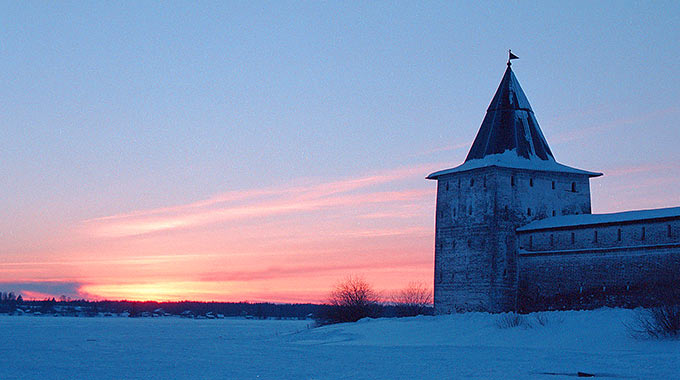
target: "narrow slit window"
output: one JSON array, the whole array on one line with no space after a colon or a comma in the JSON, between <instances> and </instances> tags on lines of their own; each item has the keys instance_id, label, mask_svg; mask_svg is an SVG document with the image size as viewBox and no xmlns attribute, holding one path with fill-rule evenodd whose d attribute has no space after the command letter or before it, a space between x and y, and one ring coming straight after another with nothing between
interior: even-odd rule
<instances>
[{"instance_id":1,"label":"narrow slit window","mask_svg":"<svg viewBox=\"0 0 680 380\"><path fill-rule=\"evenodd\" d=\"M474 185L474 178L471 178L470 181L470 187L473 187Z\"/></svg>"},{"instance_id":2,"label":"narrow slit window","mask_svg":"<svg viewBox=\"0 0 680 380\"><path fill-rule=\"evenodd\" d=\"M447 180L446 185L446 191L449 191L449 183Z\"/></svg>"},{"instance_id":3,"label":"narrow slit window","mask_svg":"<svg viewBox=\"0 0 680 380\"><path fill-rule=\"evenodd\" d=\"M511 176L511 186L515 186L515 177L513 176Z\"/></svg>"},{"instance_id":4,"label":"narrow slit window","mask_svg":"<svg viewBox=\"0 0 680 380\"><path fill-rule=\"evenodd\" d=\"M534 185L533 178L530 178L529 185L530 183L530 187L534 187L532 186Z\"/></svg>"},{"instance_id":5,"label":"narrow slit window","mask_svg":"<svg viewBox=\"0 0 680 380\"><path fill-rule=\"evenodd\" d=\"M552 234L550 234L550 245L553 246L554 244L554 235Z\"/></svg>"},{"instance_id":6,"label":"narrow slit window","mask_svg":"<svg viewBox=\"0 0 680 380\"><path fill-rule=\"evenodd\" d=\"M527 215L530 216L532 215L532 211L531 208L528 208L527 211Z\"/></svg>"},{"instance_id":7,"label":"narrow slit window","mask_svg":"<svg viewBox=\"0 0 680 380\"><path fill-rule=\"evenodd\" d=\"M670 224L668 225L667 226L667 236L670 238L672 238L672 229Z\"/></svg>"},{"instance_id":8,"label":"narrow slit window","mask_svg":"<svg viewBox=\"0 0 680 380\"><path fill-rule=\"evenodd\" d=\"M571 192L576 192L576 184L577 183L573 182L571 184Z\"/></svg>"},{"instance_id":9,"label":"narrow slit window","mask_svg":"<svg viewBox=\"0 0 680 380\"><path fill-rule=\"evenodd\" d=\"M645 240L646 236L646 231L645 227L642 227L641 234L641 240Z\"/></svg>"},{"instance_id":10,"label":"narrow slit window","mask_svg":"<svg viewBox=\"0 0 680 380\"><path fill-rule=\"evenodd\" d=\"M552 181L551 186L552 186L552 190L555 190L555 181Z\"/></svg>"},{"instance_id":11,"label":"narrow slit window","mask_svg":"<svg viewBox=\"0 0 680 380\"><path fill-rule=\"evenodd\" d=\"M571 234L571 243L572 245L575 244L575 234L573 231Z\"/></svg>"},{"instance_id":12,"label":"narrow slit window","mask_svg":"<svg viewBox=\"0 0 680 380\"><path fill-rule=\"evenodd\" d=\"M529 248L532 249L533 247L533 237L531 236L529 236Z\"/></svg>"},{"instance_id":13,"label":"narrow slit window","mask_svg":"<svg viewBox=\"0 0 680 380\"><path fill-rule=\"evenodd\" d=\"M598 241L598 232L596 231L594 231L594 242L597 243Z\"/></svg>"},{"instance_id":14,"label":"narrow slit window","mask_svg":"<svg viewBox=\"0 0 680 380\"><path fill-rule=\"evenodd\" d=\"M556 212L554 209L552 212L552 216L556 216Z\"/></svg>"},{"instance_id":15,"label":"narrow slit window","mask_svg":"<svg viewBox=\"0 0 680 380\"><path fill-rule=\"evenodd\" d=\"M617 231L617 240L620 241L622 240L622 230L619 228Z\"/></svg>"}]
</instances>

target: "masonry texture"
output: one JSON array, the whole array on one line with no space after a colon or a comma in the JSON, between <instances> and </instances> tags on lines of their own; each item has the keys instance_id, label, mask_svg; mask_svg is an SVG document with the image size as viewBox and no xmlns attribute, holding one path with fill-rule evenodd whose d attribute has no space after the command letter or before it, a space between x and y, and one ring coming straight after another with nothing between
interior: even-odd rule
<instances>
[{"instance_id":1,"label":"masonry texture","mask_svg":"<svg viewBox=\"0 0 680 380\"><path fill-rule=\"evenodd\" d=\"M663 292L680 284L680 208L636 211L623 213L592 215L589 180L602 174L569 167L556 162L540 129L528 101L509 65L494 97L468 156L462 165L430 174L427 178L437 180L437 194L435 244L434 300L437 314L464 311L524 311L592 307L603 305L635 306L658 302Z\"/></svg>"}]
</instances>

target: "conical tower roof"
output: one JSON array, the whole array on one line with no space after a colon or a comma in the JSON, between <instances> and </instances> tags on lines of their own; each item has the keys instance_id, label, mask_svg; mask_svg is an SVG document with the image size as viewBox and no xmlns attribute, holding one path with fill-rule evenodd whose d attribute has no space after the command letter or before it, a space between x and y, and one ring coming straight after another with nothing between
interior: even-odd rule
<instances>
[{"instance_id":1,"label":"conical tower roof","mask_svg":"<svg viewBox=\"0 0 680 380\"><path fill-rule=\"evenodd\" d=\"M465 161L483 158L490 155L501 154L507 151L514 151L517 156L527 159L537 159L547 161L555 161L547 142L541 131L528 100L510 66L508 65L500 84L487 110L486 115Z\"/></svg>"},{"instance_id":2,"label":"conical tower roof","mask_svg":"<svg viewBox=\"0 0 680 380\"><path fill-rule=\"evenodd\" d=\"M487 110L485 117L464 163L458 167L437 172L431 174L426 178L435 179L441 175L489 166L497 166L524 169L547 171L565 172L588 175L592 177L602 174L573 168L557 163L540 128L530 104L508 62L508 65L500 84Z\"/></svg>"}]
</instances>

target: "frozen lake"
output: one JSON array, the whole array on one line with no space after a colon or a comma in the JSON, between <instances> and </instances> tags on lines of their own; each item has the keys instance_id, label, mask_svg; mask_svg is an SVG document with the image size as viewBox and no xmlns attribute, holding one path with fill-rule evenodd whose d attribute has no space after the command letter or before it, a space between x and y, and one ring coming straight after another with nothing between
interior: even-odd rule
<instances>
[{"instance_id":1,"label":"frozen lake","mask_svg":"<svg viewBox=\"0 0 680 380\"><path fill-rule=\"evenodd\" d=\"M501 329L495 324L499 316L480 313L436 317L366 320L355 323L307 329L308 321L246 320L237 319L197 320L174 318L87 318L16 316L0 316L0 379L65 379L70 378L123 379L151 379L172 378L195 379L460 379L573 379L577 371L595 373L601 378L671 379L680 375L680 342L642 340L631 338L622 324L634 316L630 310L603 309L589 312L545 313L549 322L544 326L534 323L529 315L529 326Z\"/></svg>"}]
</instances>

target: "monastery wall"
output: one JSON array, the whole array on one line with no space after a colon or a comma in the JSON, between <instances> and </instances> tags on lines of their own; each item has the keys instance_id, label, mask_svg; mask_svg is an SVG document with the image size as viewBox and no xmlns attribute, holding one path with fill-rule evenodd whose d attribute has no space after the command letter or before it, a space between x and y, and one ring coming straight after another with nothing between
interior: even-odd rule
<instances>
[{"instance_id":1,"label":"monastery wall","mask_svg":"<svg viewBox=\"0 0 680 380\"><path fill-rule=\"evenodd\" d=\"M625 222L555 227L532 231L519 231L519 305L521 310L528 311L562 308L566 309L598 307L604 305L629 307L654 304L665 297L676 296L680 282L680 217L655 220L634 220Z\"/></svg>"}]
</instances>

